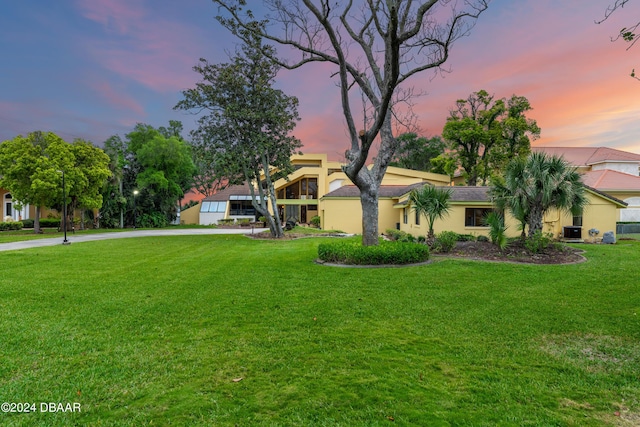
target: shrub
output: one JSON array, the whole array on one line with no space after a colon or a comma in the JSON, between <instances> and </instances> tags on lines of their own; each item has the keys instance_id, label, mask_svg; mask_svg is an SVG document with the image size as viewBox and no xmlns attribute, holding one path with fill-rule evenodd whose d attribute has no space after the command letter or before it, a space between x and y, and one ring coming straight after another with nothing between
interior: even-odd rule
<instances>
[{"instance_id":1,"label":"shrub","mask_svg":"<svg viewBox=\"0 0 640 427\"><path fill-rule=\"evenodd\" d=\"M542 233L541 231L537 231L531 236L527 237L524 243L528 251L532 253L538 253L543 251L549 247L553 241L553 235L550 233Z\"/></svg>"},{"instance_id":2,"label":"shrub","mask_svg":"<svg viewBox=\"0 0 640 427\"><path fill-rule=\"evenodd\" d=\"M264 216L260 216L258 219L259 223L260 222L266 223L267 222L267 218Z\"/></svg>"},{"instance_id":3,"label":"shrub","mask_svg":"<svg viewBox=\"0 0 640 427\"><path fill-rule=\"evenodd\" d=\"M489 238L488 237L483 235L479 235L477 238L477 241L480 242L489 242Z\"/></svg>"},{"instance_id":4,"label":"shrub","mask_svg":"<svg viewBox=\"0 0 640 427\"><path fill-rule=\"evenodd\" d=\"M320 228L321 219L320 217L316 215L317 216L312 217L310 221L310 223L313 227Z\"/></svg>"},{"instance_id":5,"label":"shrub","mask_svg":"<svg viewBox=\"0 0 640 427\"><path fill-rule=\"evenodd\" d=\"M443 253L447 253L451 251L455 246L458 238L458 234L454 232L450 231L443 231L437 235L435 240L432 246L432 250L436 252Z\"/></svg>"},{"instance_id":6,"label":"shrub","mask_svg":"<svg viewBox=\"0 0 640 427\"><path fill-rule=\"evenodd\" d=\"M34 226L34 219L24 219L23 221L22 219L23 227L24 228L33 228Z\"/></svg>"},{"instance_id":7,"label":"shrub","mask_svg":"<svg viewBox=\"0 0 640 427\"><path fill-rule=\"evenodd\" d=\"M40 218L40 219L39 223L41 228L56 228L61 227L61 218L53 218L49 217L47 218Z\"/></svg>"},{"instance_id":8,"label":"shrub","mask_svg":"<svg viewBox=\"0 0 640 427\"><path fill-rule=\"evenodd\" d=\"M162 228L168 226L169 222L167 218L163 213L159 212L154 212L150 213L145 213L140 216L137 221L137 226L144 228Z\"/></svg>"},{"instance_id":9,"label":"shrub","mask_svg":"<svg viewBox=\"0 0 640 427\"><path fill-rule=\"evenodd\" d=\"M244 226L249 225L251 221L251 219L247 218L239 218L237 222L239 225Z\"/></svg>"},{"instance_id":10,"label":"shrub","mask_svg":"<svg viewBox=\"0 0 640 427\"><path fill-rule=\"evenodd\" d=\"M404 242L414 242L415 240L414 236L406 232L400 230L392 229L387 229L386 232L387 236L393 241Z\"/></svg>"},{"instance_id":11,"label":"shrub","mask_svg":"<svg viewBox=\"0 0 640 427\"><path fill-rule=\"evenodd\" d=\"M358 241L351 240L347 241L342 241L325 243L321 243L318 248L318 256L321 261L355 265L364 265L407 264L423 262L429 259L429 250L428 246L409 242L392 242L384 241L380 242L378 246L364 246Z\"/></svg>"},{"instance_id":12,"label":"shrub","mask_svg":"<svg viewBox=\"0 0 640 427\"><path fill-rule=\"evenodd\" d=\"M222 219L218 220L218 224L225 225L229 225L234 224L235 220L234 218L225 218L227 219Z\"/></svg>"},{"instance_id":13,"label":"shrub","mask_svg":"<svg viewBox=\"0 0 640 427\"><path fill-rule=\"evenodd\" d=\"M2 231L19 230L23 228L23 223L20 221L8 221L6 222L0 222L0 231Z\"/></svg>"},{"instance_id":14,"label":"shrub","mask_svg":"<svg viewBox=\"0 0 640 427\"><path fill-rule=\"evenodd\" d=\"M506 234L506 228L504 221L504 217L496 212L492 211L487 215L484 219L485 224L489 226L489 236L493 244L497 246L501 251L505 249L507 245L508 241Z\"/></svg>"},{"instance_id":15,"label":"shrub","mask_svg":"<svg viewBox=\"0 0 640 427\"><path fill-rule=\"evenodd\" d=\"M458 241L462 242L469 241L476 241L476 236L472 234L458 234L457 242Z\"/></svg>"}]
</instances>

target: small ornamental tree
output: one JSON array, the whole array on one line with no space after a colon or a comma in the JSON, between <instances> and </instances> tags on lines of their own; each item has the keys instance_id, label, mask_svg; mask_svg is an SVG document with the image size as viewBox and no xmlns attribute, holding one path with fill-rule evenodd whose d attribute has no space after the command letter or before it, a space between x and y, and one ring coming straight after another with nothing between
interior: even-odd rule
<instances>
[{"instance_id":1,"label":"small ornamental tree","mask_svg":"<svg viewBox=\"0 0 640 427\"><path fill-rule=\"evenodd\" d=\"M432 242L435 237L433 226L436 220L445 218L448 215L450 207L450 201L452 194L452 190L448 188L437 187L427 184L421 188L412 190L409 196L409 201L413 209L417 215L422 215L426 217L428 225L428 232L427 239Z\"/></svg>"},{"instance_id":2,"label":"small ornamental tree","mask_svg":"<svg viewBox=\"0 0 640 427\"><path fill-rule=\"evenodd\" d=\"M544 213L553 208L563 211L567 211L575 215L581 215L583 209L587 203L584 186L579 172L560 157L550 156L543 152L534 152L525 159L519 158L514 159L508 164L503 181L495 180L490 191L493 199L498 207L504 207L509 210L517 217L528 219L528 238L542 231Z\"/></svg>"},{"instance_id":3,"label":"small ornamental tree","mask_svg":"<svg viewBox=\"0 0 640 427\"><path fill-rule=\"evenodd\" d=\"M207 113L198 120L199 126L191 135L199 147L208 151L208 156L215 155L217 159L214 163L220 168L216 173L222 176L231 184L249 183L252 204L260 216L264 216L273 237L284 237L276 201L274 181L291 173L293 169L290 159L301 146L301 142L290 134L299 119L297 110L298 100L272 87L279 68L277 64L268 58L274 55L273 48L262 44L261 38L249 35L247 41L228 64L209 64L204 58L194 69L203 79L195 88L183 92L184 98L174 108Z\"/></svg>"}]
</instances>

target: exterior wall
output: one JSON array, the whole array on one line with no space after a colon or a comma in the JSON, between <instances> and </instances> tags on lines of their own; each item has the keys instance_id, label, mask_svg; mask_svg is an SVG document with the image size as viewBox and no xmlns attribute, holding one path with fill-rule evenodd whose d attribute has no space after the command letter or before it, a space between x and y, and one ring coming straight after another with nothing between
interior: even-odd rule
<instances>
[{"instance_id":1,"label":"exterior wall","mask_svg":"<svg viewBox=\"0 0 640 427\"><path fill-rule=\"evenodd\" d=\"M223 219L227 217L225 213L208 213L199 212L198 210L199 216L199 224L202 225L217 225L219 220Z\"/></svg>"},{"instance_id":2,"label":"exterior wall","mask_svg":"<svg viewBox=\"0 0 640 427\"><path fill-rule=\"evenodd\" d=\"M620 209L617 205L606 199L594 193L587 192L588 205L584 210L582 217L582 239L590 242L589 229L599 229L599 234L595 237L600 240L604 232L609 231L616 232L616 224ZM563 227L568 226L573 226L573 217L570 213L551 210L544 216L543 232L551 233L554 237L559 239L563 237Z\"/></svg>"},{"instance_id":3,"label":"exterior wall","mask_svg":"<svg viewBox=\"0 0 640 427\"><path fill-rule=\"evenodd\" d=\"M359 198L333 198L331 199L324 199L320 207L321 228L325 230L339 230L347 233L358 234L362 234L362 208ZM379 234L390 228L395 228L398 221L397 210L393 208L394 200L382 197L379 201L379 215L378 226Z\"/></svg>"},{"instance_id":4,"label":"exterior wall","mask_svg":"<svg viewBox=\"0 0 640 427\"><path fill-rule=\"evenodd\" d=\"M489 228L485 226L465 226L466 208L482 208L491 209L493 205L486 203L475 203L459 204L457 203L452 205L448 215L444 219L434 221L434 233L437 234L443 231L452 231L461 234L468 234L476 236L484 235L488 237ZM401 222L401 230L416 236L426 236L428 232L428 223L426 217L422 216L420 219L420 225L415 225L415 213L412 209L408 208L408 220L406 225L403 221L403 209L399 209ZM520 236L519 223L507 213L506 223L507 227L506 234L510 237Z\"/></svg>"},{"instance_id":5,"label":"exterior wall","mask_svg":"<svg viewBox=\"0 0 640 427\"><path fill-rule=\"evenodd\" d=\"M619 220L625 222L640 222L640 197L630 197L622 200L629 205L624 209L619 209Z\"/></svg>"},{"instance_id":6,"label":"exterior wall","mask_svg":"<svg viewBox=\"0 0 640 427\"><path fill-rule=\"evenodd\" d=\"M591 170L601 170L606 169L613 170L624 173L636 176L640 175L639 174L639 168L637 162L615 162L605 162L591 165Z\"/></svg>"},{"instance_id":7,"label":"exterior wall","mask_svg":"<svg viewBox=\"0 0 640 427\"><path fill-rule=\"evenodd\" d=\"M184 224L188 225L199 224L200 218L200 203L180 212L180 224Z\"/></svg>"}]
</instances>

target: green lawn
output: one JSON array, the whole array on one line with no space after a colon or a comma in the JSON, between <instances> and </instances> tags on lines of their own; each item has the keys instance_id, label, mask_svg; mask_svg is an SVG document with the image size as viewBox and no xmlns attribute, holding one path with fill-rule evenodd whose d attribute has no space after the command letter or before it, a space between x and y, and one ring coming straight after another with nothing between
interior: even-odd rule
<instances>
[{"instance_id":1,"label":"green lawn","mask_svg":"<svg viewBox=\"0 0 640 427\"><path fill-rule=\"evenodd\" d=\"M535 266L440 259L421 267L377 269L339 268L313 264L320 237L280 242L219 235L112 240L0 253L0 402L39 402L81 403L81 413L0 414L0 425L7 426L237 426L631 426L640 424L640 242L627 241L614 245L583 245L589 262L563 266Z\"/></svg>"}]
</instances>

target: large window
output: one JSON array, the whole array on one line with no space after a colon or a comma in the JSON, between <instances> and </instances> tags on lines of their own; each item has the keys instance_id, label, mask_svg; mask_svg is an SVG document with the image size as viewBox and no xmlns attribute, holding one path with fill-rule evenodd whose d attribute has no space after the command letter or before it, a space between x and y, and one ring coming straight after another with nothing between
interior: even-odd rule
<instances>
[{"instance_id":1,"label":"large window","mask_svg":"<svg viewBox=\"0 0 640 427\"><path fill-rule=\"evenodd\" d=\"M212 213L224 213L226 210L227 202L225 201L220 201L208 202L204 201L206 202L202 202L200 212L207 213L207 212Z\"/></svg>"},{"instance_id":2,"label":"large window","mask_svg":"<svg viewBox=\"0 0 640 427\"><path fill-rule=\"evenodd\" d=\"M465 226L470 227L486 227L484 219L492 210L491 208L465 208Z\"/></svg>"},{"instance_id":3,"label":"large window","mask_svg":"<svg viewBox=\"0 0 640 427\"><path fill-rule=\"evenodd\" d=\"M304 178L292 183L291 183L284 188L279 190L277 194L277 199L305 199L309 200L318 198L318 189L317 178Z\"/></svg>"},{"instance_id":4,"label":"large window","mask_svg":"<svg viewBox=\"0 0 640 427\"><path fill-rule=\"evenodd\" d=\"M250 200L239 200L237 201L231 201L230 207L230 211L229 215L234 216L255 216L255 209L252 205Z\"/></svg>"}]
</instances>

